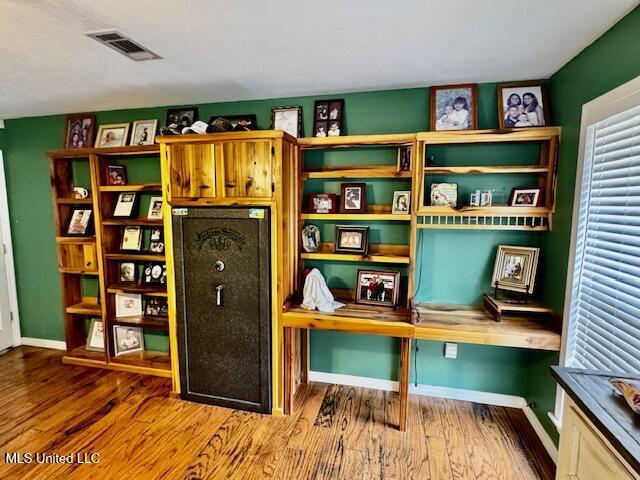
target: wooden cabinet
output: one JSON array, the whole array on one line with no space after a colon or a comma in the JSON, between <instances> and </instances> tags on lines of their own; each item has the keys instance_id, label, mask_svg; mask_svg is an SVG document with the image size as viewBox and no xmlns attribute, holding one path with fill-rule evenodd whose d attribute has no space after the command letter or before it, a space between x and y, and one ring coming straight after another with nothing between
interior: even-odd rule
<instances>
[{"instance_id":1,"label":"wooden cabinet","mask_svg":"<svg viewBox=\"0 0 640 480\"><path fill-rule=\"evenodd\" d=\"M169 191L172 198L214 198L216 194L215 163L215 145L208 144L176 143L168 146L167 155L169 159L170 177Z\"/></svg>"},{"instance_id":2,"label":"wooden cabinet","mask_svg":"<svg viewBox=\"0 0 640 480\"><path fill-rule=\"evenodd\" d=\"M220 193L224 197L245 198L271 198L273 192L272 159L274 148L272 142L267 140L224 142L220 143L217 150L220 154L220 160L217 165L222 177L223 187Z\"/></svg>"}]
</instances>

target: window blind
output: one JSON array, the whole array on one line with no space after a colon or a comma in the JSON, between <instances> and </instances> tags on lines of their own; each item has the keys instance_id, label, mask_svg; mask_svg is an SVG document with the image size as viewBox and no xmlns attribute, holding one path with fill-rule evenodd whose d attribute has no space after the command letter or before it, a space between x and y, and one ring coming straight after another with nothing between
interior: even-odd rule
<instances>
[{"instance_id":1,"label":"window blind","mask_svg":"<svg viewBox=\"0 0 640 480\"><path fill-rule=\"evenodd\" d=\"M640 105L589 126L586 133L584 168L579 206L574 269L570 308L566 364L570 366L617 372L640 372Z\"/></svg>"}]
</instances>

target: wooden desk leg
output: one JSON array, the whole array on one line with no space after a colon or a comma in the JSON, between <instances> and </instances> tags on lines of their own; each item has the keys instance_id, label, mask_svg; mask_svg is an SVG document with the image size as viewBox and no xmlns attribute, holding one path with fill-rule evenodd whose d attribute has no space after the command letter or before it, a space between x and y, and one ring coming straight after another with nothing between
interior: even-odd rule
<instances>
[{"instance_id":1,"label":"wooden desk leg","mask_svg":"<svg viewBox=\"0 0 640 480\"><path fill-rule=\"evenodd\" d=\"M399 379L400 414L399 423L399 431L406 431L408 412L409 390L409 376L411 343L411 339L407 338L401 338L400 364Z\"/></svg>"},{"instance_id":2,"label":"wooden desk leg","mask_svg":"<svg viewBox=\"0 0 640 480\"><path fill-rule=\"evenodd\" d=\"M289 416L293 411L293 396L295 376L295 329L286 326L284 329L285 355L285 377L284 384L284 413Z\"/></svg>"}]
</instances>

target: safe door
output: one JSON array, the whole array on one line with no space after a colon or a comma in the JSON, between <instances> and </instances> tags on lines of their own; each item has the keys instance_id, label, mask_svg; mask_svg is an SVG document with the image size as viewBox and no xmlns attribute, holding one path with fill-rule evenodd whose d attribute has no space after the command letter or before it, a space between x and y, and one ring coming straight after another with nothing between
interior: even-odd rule
<instances>
[{"instance_id":1,"label":"safe door","mask_svg":"<svg viewBox=\"0 0 640 480\"><path fill-rule=\"evenodd\" d=\"M172 208L174 250L181 391L184 399L238 409L267 413L271 413L271 374L270 255L269 210L265 208L210 208Z\"/></svg>"}]
</instances>

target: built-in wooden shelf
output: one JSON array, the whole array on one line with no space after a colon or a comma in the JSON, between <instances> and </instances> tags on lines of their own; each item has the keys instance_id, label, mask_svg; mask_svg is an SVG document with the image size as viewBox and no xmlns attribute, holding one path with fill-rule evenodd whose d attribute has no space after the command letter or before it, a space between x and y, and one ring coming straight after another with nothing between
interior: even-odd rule
<instances>
[{"instance_id":1,"label":"built-in wooden shelf","mask_svg":"<svg viewBox=\"0 0 640 480\"><path fill-rule=\"evenodd\" d=\"M68 352L65 358L71 357L79 359L84 359L96 361L105 361L105 353L100 351L87 350L85 345L81 346L73 349L72 351Z\"/></svg>"},{"instance_id":2,"label":"built-in wooden shelf","mask_svg":"<svg viewBox=\"0 0 640 480\"><path fill-rule=\"evenodd\" d=\"M171 370L170 357L169 352L162 352L148 350L109 358L113 364L124 364L141 368L146 368L165 371L170 375Z\"/></svg>"},{"instance_id":3,"label":"built-in wooden shelf","mask_svg":"<svg viewBox=\"0 0 640 480\"><path fill-rule=\"evenodd\" d=\"M145 328L166 330L168 327L168 317L150 316L131 316L129 317L115 317L110 320L110 323L124 325L137 326Z\"/></svg>"},{"instance_id":4,"label":"built-in wooden shelf","mask_svg":"<svg viewBox=\"0 0 640 480\"><path fill-rule=\"evenodd\" d=\"M309 260L337 261L354 262L388 263L397 264L410 264L409 249L409 245L374 244L370 244L368 255L349 254L341 253L334 253L334 243L322 243L320 252L309 253L305 252L301 253L301 258Z\"/></svg>"},{"instance_id":5,"label":"built-in wooden shelf","mask_svg":"<svg viewBox=\"0 0 640 480\"><path fill-rule=\"evenodd\" d=\"M96 241L95 236L90 236L86 237L80 236L57 236L56 239L56 243L61 244L95 244Z\"/></svg>"},{"instance_id":6,"label":"built-in wooden shelf","mask_svg":"<svg viewBox=\"0 0 640 480\"><path fill-rule=\"evenodd\" d=\"M411 214L395 214L391 213L391 205L367 205L367 212L363 214L319 213L301 213L301 220L347 221L363 220L367 221L411 221Z\"/></svg>"},{"instance_id":7,"label":"built-in wooden shelf","mask_svg":"<svg viewBox=\"0 0 640 480\"><path fill-rule=\"evenodd\" d=\"M120 357L111 357L108 363L104 352L90 351L83 346L74 349L63 357L63 364L76 365L88 367L97 367L112 370L164 377L171 377L171 370L169 353L148 351L128 355Z\"/></svg>"},{"instance_id":8,"label":"built-in wooden shelf","mask_svg":"<svg viewBox=\"0 0 640 480\"><path fill-rule=\"evenodd\" d=\"M76 304L71 305L66 308L66 312L72 314L88 315L101 316L101 307L98 301L97 297L83 297L82 301Z\"/></svg>"},{"instance_id":9,"label":"built-in wooden shelf","mask_svg":"<svg viewBox=\"0 0 640 480\"><path fill-rule=\"evenodd\" d=\"M160 254L133 254L113 253L109 253L104 255L106 259L114 261L136 261L141 262L145 261L156 262L165 262L165 256Z\"/></svg>"},{"instance_id":10,"label":"built-in wooden shelf","mask_svg":"<svg viewBox=\"0 0 640 480\"><path fill-rule=\"evenodd\" d=\"M307 168L302 174L302 179L341 179L352 178L356 179L361 178L396 178L410 180L412 177L412 172L408 171L398 171L396 165L364 166L350 166Z\"/></svg>"},{"instance_id":11,"label":"built-in wooden shelf","mask_svg":"<svg viewBox=\"0 0 640 480\"><path fill-rule=\"evenodd\" d=\"M166 285L149 285L130 283L119 283L108 286L107 291L109 293L138 293L147 296L167 297Z\"/></svg>"},{"instance_id":12,"label":"built-in wooden shelf","mask_svg":"<svg viewBox=\"0 0 640 480\"><path fill-rule=\"evenodd\" d=\"M81 158L89 158L90 155L111 156L136 156L158 154L161 152L158 144L143 146L127 146L121 147L99 148L67 149L54 150L48 153L49 157L54 160L71 160Z\"/></svg>"},{"instance_id":13,"label":"built-in wooden shelf","mask_svg":"<svg viewBox=\"0 0 640 480\"><path fill-rule=\"evenodd\" d=\"M115 185L103 186L105 185L99 187L100 192L130 192L153 191L161 191L162 187L161 183L141 183L139 184Z\"/></svg>"},{"instance_id":14,"label":"built-in wooden shelf","mask_svg":"<svg viewBox=\"0 0 640 480\"><path fill-rule=\"evenodd\" d=\"M59 273L65 274L80 275L84 275L95 276L99 275L99 272L94 270L75 269L71 268L58 268Z\"/></svg>"},{"instance_id":15,"label":"built-in wooden shelf","mask_svg":"<svg viewBox=\"0 0 640 480\"><path fill-rule=\"evenodd\" d=\"M369 135L356 135L333 137L313 137L297 138L297 144L303 149L343 148L365 147L374 146L387 147L410 146L416 139L416 133L408 134L391 134Z\"/></svg>"},{"instance_id":16,"label":"built-in wooden shelf","mask_svg":"<svg viewBox=\"0 0 640 480\"><path fill-rule=\"evenodd\" d=\"M61 197L56 199L56 203L60 205L90 205L94 202L92 198L88 198L78 199L71 197Z\"/></svg>"},{"instance_id":17,"label":"built-in wooden shelf","mask_svg":"<svg viewBox=\"0 0 640 480\"><path fill-rule=\"evenodd\" d=\"M534 165L529 165L527 166L468 166L434 167L425 167L424 170L425 174L439 175L442 174L468 174L472 175L483 174L548 174L549 170L548 166Z\"/></svg>"},{"instance_id":18,"label":"built-in wooden shelf","mask_svg":"<svg viewBox=\"0 0 640 480\"><path fill-rule=\"evenodd\" d=\"M553 140L560 136L561 128L552 126L550 127L544 127L480 130L466 130L422 132L417 134L417 140L430 144L457 144L521 142L541 142Z\"/></svg>"},{"instance_id":19,"label":"built-in wooden shelf","mask_svg":"<svg viewBox=\"0 0 640 480\"><path fill-rule=\"evenodd\" d=\"M136 226L159 227L163 226L163 220L150 220L146 218L142 217L141 218L129 219L103 219L102 224L106 226Z\"/></svg>"},{"instance_id":20,"label":"built-in wooden shelf","mask_svg":"<svg viewBox=\"0 0 640 480\"><path fill-rule=\"evenodd\" d=\"M480 206L482 207L470 206L455 208L447 206L423 206L416 212L417 218L416 228L427 229L475 229L545 231L550 229L550 223L551 211L545 207Z\"/></svg>"}]
</instances>

